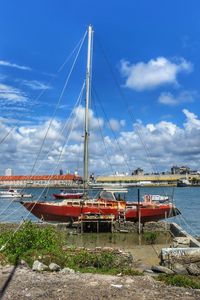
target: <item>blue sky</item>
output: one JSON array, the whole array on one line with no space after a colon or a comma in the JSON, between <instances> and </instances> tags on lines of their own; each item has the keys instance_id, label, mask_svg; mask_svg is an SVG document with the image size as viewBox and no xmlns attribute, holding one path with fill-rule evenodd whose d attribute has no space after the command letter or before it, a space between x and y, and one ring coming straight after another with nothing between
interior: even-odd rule
<instances>
[{"instance_id":1,"label":"blue sky","mask_svg":"<svg viewBox=\"0 0 200 300\"><path fill-rule=\"evenodd\" d=\"M65 120L73 108L81 89L85 74L86 42L84 44L64 95L60 98L61 92L75 57L75 52L60 71L58 71L83 36L89 24L94 26L94 47L92 96L95 103L91 108L91 125L90 170L98 174L108 174L115 171L130 172L140 166L149 172L156 170L168 170L174 164L187 165L193 169L200 169L200 134L199 89L200 67L200 22L199 15L200 5L199 1L115 1L69 1L59 0L27 1L1 0L0 5L0 119L1 158L0 174L4 174L5 168L11 167L15 174L49 173L60 168L71 171L78 170L81 174L82 144L82 123L84 112L82 106L77 107L69 122L75 118L74 131L67 140L68 144L64 145L66 130L62 131ZM102 134L105 138L103 142L99 139ZM101 134L97 132L101 124ZM111 159L106 158L111 154ZM41 148L45 136L45 142Z\"/></svg>"}]
</instances>

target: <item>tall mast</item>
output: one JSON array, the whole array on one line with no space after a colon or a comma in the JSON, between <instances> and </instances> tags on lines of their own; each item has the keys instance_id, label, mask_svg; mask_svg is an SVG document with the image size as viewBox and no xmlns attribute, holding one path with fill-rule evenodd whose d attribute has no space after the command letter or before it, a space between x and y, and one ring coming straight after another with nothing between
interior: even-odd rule
<instances>
[{"instance_id":1,"label":"tall mast","mask_svg":"<svg viewBox=\"0 0 200 300\"><path fill-rule=\"evenodd\" d=\"M89 127L89 105L91 98L91 81L92 61L92 57L93 37L93 30L91 25L89 25L88 28L88 41L87 60L86 79L86 92L85 111L85 121L84 140L84 171L83 178L84 190L85 192L88 186L88 147Z\"/></svg>"}]
</instances>

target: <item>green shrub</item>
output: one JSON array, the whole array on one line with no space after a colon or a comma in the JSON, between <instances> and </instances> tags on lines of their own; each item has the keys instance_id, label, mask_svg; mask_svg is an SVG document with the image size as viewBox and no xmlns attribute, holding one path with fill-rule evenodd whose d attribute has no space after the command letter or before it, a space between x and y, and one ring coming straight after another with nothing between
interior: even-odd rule
<instances>
[{"instance_id":1,"label":"green shrub","mask_svg":"<svg viewBox=\"0 0 200 300\"><path fill-rule=\"evenodd\" d=\"M195 278L191 276L181 275L159 275L157 279L166 283L167 284L175 286L184 287L189 287L195 289L200 289L200 280L199 278Z\"/></svg>"},{"instance_id":2,"label":"green shrub","mask_svg":"<svg viewBox=\"0 0 200 300\"><path fill-rule=\"evenodd\" d=\"M85 268L89 267L94 268L105 268L109 269L109 268L114 266L114 261L115 263L116 258L114 254L107 251L108 252L100 252L98 253L90 252L84 249L84 250L77 251L74 255L74 252L66 254L66 262L68 266L72 267Z\"/></svg>"},{"instance_id":3,"label":"green shrub","mask_svg":"<svg viewBox=\"0 0 200 300\"><path fill-rule=\"evenodd\" d=\"M145 232L143 235L144 239L147 244L155 244L156 240L158 236L158 233L156 232Z\"/></svg>"},{"instance_id":4,"label":"green shrub","mask_svg":"<svg viewBox=\"0 0 200 300\"><path fill-rule=\"evenodd\" d=\"M122 275L135 276L142 276L143 274L144 273L135 269L129 268L127 268L122 270Z\"/></svg>"},{"instance_id":5,"label":"green shrub","mask_svg":"<svg viewBox=\"0 0 200 300\"><path fill-rule=\"evenodd\" d=\"M36 225L34 225L29 221L24 223L22 227L17 231L15 233L11 231L6 232L1 235L0 240L0 247L6 245L2 252L7 256L9 261L13 263L18 259L25 257L29 253L35 250L42 250L51 251L56 250L61 247L56 231L50 227L40 228Z\"/></svg>"},{"instance_id":6,"label":"green shrub","mask_svg":"<svg viewBox=\"0 0 200 300\"><path fill-rule=\"evenodd\" d=\"M0 252L0 262L17 264L18 260L23 259L31 266L35 260L39 260L48 266L52 262L56 263L62 267L69 267L82 272L87 272L107 274L116 274L120 273L123 275L142 275L131 268L128 260L124 260L117 251L107 250L100 251L81 249L74 247L62 248L66 241L66 235L62 232L60 232L51 226L42 227L29 222L25 222L18 231L15 232L10 230L2 232L0 236L0 248L5 245L7 246Z\"/></svg>"}]
</instances>

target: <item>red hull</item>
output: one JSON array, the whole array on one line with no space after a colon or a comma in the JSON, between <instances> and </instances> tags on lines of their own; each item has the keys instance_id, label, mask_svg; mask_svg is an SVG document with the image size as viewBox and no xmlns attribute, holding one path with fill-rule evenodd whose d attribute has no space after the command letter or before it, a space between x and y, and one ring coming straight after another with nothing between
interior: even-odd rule
<instances>
[{"instance_id":1,"label":"red hull","mask_svg":"<svg viewBox=\"0 0 200 300\"><path fill-rule=\"evenodd\" d=\"M86 214L90 213L106 215L114 215L116 220L119 215L119 208L117 203L112 205L112 207L100 207L97 202L97 207L76 205L60 204L44 202L21 202L25 208L38 218L47 221L62 222L77 221L81 214ZM174 216L174 215L179 214L173 206L169 204L162 204L164 205L141 206L139 210L138 209L137 205L129 207L125 209L126 220L136 222L138 221L139 212L140 209L141 222L154 221Z\"/></svg>"},{"instance_id":2,"label":"red hull","mask_svg":"<svg viewBox=\"0 0 200 300\"><path fill-rule=\"evenodd\" d=\"M71 193L68 193L64 194L53 194L54 198L59 199L79 199L83 197L83 193L75 193L69 194Z\"/></svg>"}]
</instances>

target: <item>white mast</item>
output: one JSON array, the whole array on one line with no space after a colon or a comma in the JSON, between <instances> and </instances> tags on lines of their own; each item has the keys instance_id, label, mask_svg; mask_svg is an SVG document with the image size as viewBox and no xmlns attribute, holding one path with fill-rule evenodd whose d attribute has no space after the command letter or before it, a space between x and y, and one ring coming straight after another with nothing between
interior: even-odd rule
<instances>
[{"instance_id":1,"label":"white mast","mask_svg":"<svg viewBox=\"0 0 200 300\"><path fill-rule=\"evenodd\" d=\"M88 147L89 127L89 105L91 98L91 81L92 61L92 57L93 37L93 30L91 25L89 25L88 28L88 41L87 60L86 79L86 94L85 113L85 121L84 140L84 174L83 178L84 190L86 190L88 186Z\"/></svg>"}]
</instances>

